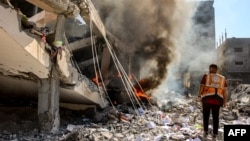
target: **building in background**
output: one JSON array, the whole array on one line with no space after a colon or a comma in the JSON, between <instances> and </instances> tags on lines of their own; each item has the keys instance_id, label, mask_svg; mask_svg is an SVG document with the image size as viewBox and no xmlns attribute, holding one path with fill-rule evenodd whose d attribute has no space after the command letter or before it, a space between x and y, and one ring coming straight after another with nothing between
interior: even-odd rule
<instances>
[{"instance_id":1,"label":"building in background","mask_svg":"<svg viewBox=\"0 0 250 141\"><path fill-rule=\"evenodd\" d=\"M214 2L214 0L206 0L204 1L198 1L198 3L199 3L195 14L193 18L194 22L194 29L196 33L197 37L196 38L197 42L195 42L199 45L196 45L200 47L206 51L210 51L215 49L215 11L213 6ZM205 43L204 45L204 41L205 39Z\"/></svg>"},{"instance_id":2,"label":"building in background","mask_svg":"<svg viewBox=\"0 0 250 141\"><path fill-rule=\"evenodd\" d=\"M196 10L196 12L193 17L193 25L192 29L195 33L191 40L195 41L190 45L196 48L197 48L197 54L193 55L189 60L195 60L195 64L189 63L191 64L185 64L186 60L183 60L183 62L182 66L187 67L185 68L187 69L183 68L180 70L184 70L183 77L181 77L184 78L183 84L184 82L184 87L192 94L197 94L198 88L199 90L200 81L203 75L203 74L207 72L207 67L211 62L215 62L217 60L216 57L216 53L215 32L215 11L213 6L214 2L214 0L206 0L202 1L198 0L193 2L197 2L198 6ZM204 59L203 55L198 53L201 51L205 53L206 54L214 54L214 56L211 56L209 60Z\"/></svg>"},{"instance_id":3,"label":"building in background","mask_svg":"<svg viewBox=\"0 0 250 141\"><path fill-rule=\"evenodd\" d=\"M218 47L218 63L221 68L221 72L228 78L226 79L237 80L242 80L242 83L250 83L250 38L234 38L236 37L230 38L226 38L226 36L225 35L225 40L223 40L221 44Z\"/></svg>"}]
</instances>

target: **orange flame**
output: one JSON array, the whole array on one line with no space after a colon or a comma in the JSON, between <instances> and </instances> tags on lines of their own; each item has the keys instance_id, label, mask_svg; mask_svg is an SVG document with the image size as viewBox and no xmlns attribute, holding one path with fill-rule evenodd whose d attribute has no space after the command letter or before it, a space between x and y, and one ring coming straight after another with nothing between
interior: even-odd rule
<instances>
[{"instance_id":1,"label":"orange flame","mask_svg":"<svg viewBox=\"0 0 250 141\"><path fill-rule=\"evenodd\" d=\"M95 84L100 85L101 83L99 81L99 76L96 72L96 75L92 80Z\"/></svg>"},{"instance_id":2,"label":"orange flame","mask_svg":"<svg viewBox=\"0 0 250 141\"><path fill-rule=\"evenodd\" d=\"M146 84L148 81L144 79L141 79L138 84L134 85L134 92L136 96L138 99L139 100L145 100L145 99L149 101L150 99L151 101L151 96L147 94L143 91L143 87L145 83Z\"/></svg>"},{"instance_id":3,"label":"orange flame","mask_svg":"<svg viewBox=\"0 0 250 141\"><path fill-rule=\"evenodd\" d=\"M135 94L138 99L138 100L147 99L147 100L151 99L151 97L143 92L141 89L136 89L135 87L134 92Z\"/></svg>"}]
</instances>

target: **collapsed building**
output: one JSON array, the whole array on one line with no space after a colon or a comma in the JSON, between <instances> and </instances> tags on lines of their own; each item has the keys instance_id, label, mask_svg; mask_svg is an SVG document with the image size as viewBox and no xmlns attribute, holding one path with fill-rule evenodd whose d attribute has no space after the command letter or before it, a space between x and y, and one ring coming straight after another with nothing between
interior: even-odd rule
<instances>
[{"instance_id":1,"label":"collapsed building","mask_svg":"<svg viewBox=\"0 0 250 141\"><path fill-rule=\"evenodd\" d=\"M144 7L141 9L131 5L130 1L124 3L127 9L116 3L105 3L108 5L103 5L95 1L85 0L77 1L63 0L65 1L37 0L16 0L1 3L0 9L1 17L0 24L1 28L0 39L2 43L1 47L0 62L1 75L0 84L1 100L5 101L9 99L13 100L28 99L37 100L39 125L42 130L52 131L57 130L60 124L59 107L82 110L90 108L104 108L110 104L122 103L132 99L137 102L137 100L147 101L158 87L163 83L169 73L169 67L178 55L176 47L182 32L185 32L183 23L186 23L190 19L193 12L186 3L170 2L161 1L158 5L149 1L145 2ZM181 74L173 80L181 81L181 85L174 89L182 88L183 76L186 72L177 72ZM116 19L121 23L116 25L110 20L111 15L113 19ZM200 33L205 38L210 37L206 31ZM145 14L135 12L141 11L152 8ZM171 12L163 13L165 6L167 6ZM150 20L145 20L144 17L155 17ZM185 65L181 70L188 70L188 66ZM211 9L213 1L209 1L209 6ZM205 22L198 15L200 23ZM189 75L185 75L185 81L188 81ZM182 9L177 9L180 5L186 7ZM122 10L121 15L116 9ZM133 1L134 5L140 1ZM163 22L162 19L167 19L167 22ZM212 17L209 21L214 22ZM129 24L133 22L138 24ZM196 30L201 29L198 26Z\"/></svg>"},{"instance_id":2,"label":"collapsed building","mask_svg":"<svg viewBox=\"0 0 250 141\"><path fill-rule=\"evenodd\" d=\"M111 77L121 77L128 78L127 74L128 68L124 69L117 58L116 54L111 54L115 48L111 48L111 44L118 44L113 41L111 41L114 37L106 31L104 25L99 17L95 8L91 1L81 1L76 3L69 1L5 1L1 6L1 42L4 42L1 46L1 100L5 101L9 100L18 101L22 99L30 99L34 100L38 99L38 119L41 130L50 131L57 131L60 124L59 106L74 109L74 107L81 110L89 108L104 108L109 104L105 91L105 87L98 86L100 82L104 86L108 80L108 76L107 72L111 70L110 67L118 67L117 71L113 73ZM117 61L111 65L111 57ZM134 92L131 88L129 93Z\"/></svg>"},{"instance_id":3,"label":"collapsed building","mask_svg":"<svg viewBox=\"0 0 250 141\"><path fill-rule=\"evenodd\" d=\"M70 104L85 104L77 107L89 108L96 106L100 108L106 107L108 103L103 90L98 88L96 84L89 78L82 74L76 60L72 55L75 50L89 50L92 43L91 40L97 40L97 35L90 38L90 34L85 32L86 26L78 27L73 30L82 30L81 35L71 35L64 30L67 22L75 19L70 19L82 14L88 14L89 10L95 10L91 1L80 3L82 7L81 13L79 8L73 3L69 1L61 1L57 2L49 1L42 2L38 1L14 1L10 3L15 9L5 5L1 5L1 42L4 42L1 46L1 99L38 99L38 118L40 123L41 129L50 131L57 130L60 124L59 109L59 105L63 107L74 107ZM90 58L82 58L86 60L80 60L82 64L81 67L87 64ZM76 43L77 36L83 36ZM95 27L95 33L97 30L100 37L101 33ZM100 55L96 54L96 57L101 57ZM68 21L65 19L68 15ZM93 6L90 8L87 5ZM99 46L99 43L94 44ZM56 41L57 48L54 41ZM103 24L101 22L97 24ZM70 47L72 43L72 49Z\"/></svg>"}]
</instances>

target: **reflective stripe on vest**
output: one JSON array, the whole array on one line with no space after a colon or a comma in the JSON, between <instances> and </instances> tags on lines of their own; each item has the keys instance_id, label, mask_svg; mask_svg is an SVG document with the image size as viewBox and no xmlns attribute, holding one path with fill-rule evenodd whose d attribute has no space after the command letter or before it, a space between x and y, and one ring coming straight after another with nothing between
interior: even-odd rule
<instances>
[{"instance_id":1,"label":"reflective stripe on vest","mask_svg":"<svg viewBox=\"0 0 250 141\"><path fill-rule=\"evenodd\" d=\"M202 93L202 97L208 96L215 95L216 91L217 88L217 93L222 99L223 97L223 96L225 85L225 77L219 74L208 73L210 74L206 74L206 82L204 86L203 92Z\"/></svg>"}]
</instances>

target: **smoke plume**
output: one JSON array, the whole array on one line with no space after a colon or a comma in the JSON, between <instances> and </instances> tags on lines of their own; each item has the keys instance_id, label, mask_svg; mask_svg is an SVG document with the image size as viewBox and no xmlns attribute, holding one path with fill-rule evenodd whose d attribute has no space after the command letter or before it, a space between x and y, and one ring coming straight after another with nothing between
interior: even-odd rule
<instances>
[{"instance_id":1,"label":"smoke plume","mask_svg":"<svg viewBox=\"0 0 250 141\"><path fill-rule=\"evenodd\" d=\"M193 59L194 51L202 51L201 47L196 48L198 44L192 39L197 38L196 32L201 30L196 27L195 30L191 30L193 23L193 17L196 10L196 6L195 2L186 0L108 0L101 0L103 1L93 0L94 4L97 8L102 19L108 31L110 32L121 41L124 45L121 49L125 54L129 54L136 57L132 62L138 66L131 69L131 71L140 69L140 78L147 80L150 88L153 89L160 86L166 78L173 78L174 74L175 70L189 68L191 63L194 66L198 63L192 62L198 58ZM170 71L169 68L173 68L173 71ZM173 75L173 76L169 77L169 75ZM191 62L186 62L187 60Z\"/></svg>"}]
</instances>

